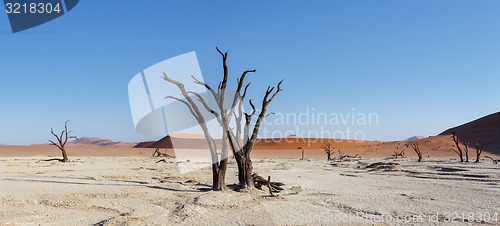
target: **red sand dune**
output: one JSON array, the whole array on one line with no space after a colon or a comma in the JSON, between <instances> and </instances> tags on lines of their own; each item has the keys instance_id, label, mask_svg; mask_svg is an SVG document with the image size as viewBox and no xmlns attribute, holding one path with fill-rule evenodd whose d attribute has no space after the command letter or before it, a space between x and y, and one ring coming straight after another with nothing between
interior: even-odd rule
<instances>
[{"instance_id":1,"label":"red sand dune","mask_svg":"<svg viewBox=\"0 0 500 226\"><path fill-rule=\"evenodd\" d=\"M158 141L144 141L146 142L141 142L137 144L134 146L132 147L135 148L150 148L151 145L157 142Z\"/></svg>"},{"instance_id":2,"label":"red sand dune","mask_svg":"<svg viewBox=\"0 0 500 226\"><path fill-rule=\"evenodd\" d=\"M305 158L322 158L326 156L321 147L322 143L329 141L336 147L334 157L339 156L339 151L346 155L354 155L358 154L364 157L389 157L396 151L405 150L405 155L409 157L417 157L411 147L405 147L406 142L418 143L425 157L451 157L457 159L457 155L452 151L455 147L450 134L455 131L462 142L474 142L479 138L486 144L485 155L500 156L500 113L496 113L465 124L447 130L439 135L421 139L416 138L412 141L398 141L390 142L343 140L335 140L316 138L287 137L278 139L267 138L258 139L251 156L260 158L275 157L300 158L302 151L299 147L305 150ZM95 138L89 138L85 137L68 143L68 152L70 156L150 156L153 151L151 148L174 149L209 149L202 134L173 134L156 141L148 141L137 144L116 142ZM56 147L45 145L17 146L0 146L0 156L60 155ZM475 159L474 145L471 145L469 157ZM221 146L221 140L215 140L217 147Z\"/></svg>"},{"instance_id":3,"label":"red sand dune","mask_svg":"<svg viewBox=\"0 0 500 226\"><path fill-rule=\"evenodd\" d=\"M259 158L301 158L301 152L298 148L303 147L306 158L326 158L325 153L320 149L321 143L329 140L314 138L294 138L292 139L262 139L258 141L252 153L252 157ZM409 148L405 147L406 141L384 142L357 141L349 140L330 140L334 146L336 146L334 157L338 156L338 150L347 155L354 155L358 154L366 158L377 157L390 157L397 150L405 149L405 153L407 157L416 157L415 153ZM153 153L154 149L150 148L133 148L130 146L67 146L68 156L73 159L77 156L149 156ZM411 142L417 142L424 153L424 157L447 157L458 158L455 153L450 150L455 146L450 136L435 136ZM37 156L58 157L61 153L56 147L47 145L32 145L28 146L0 146L0 156ZM169 137L175 144L185 148L179 149L195 149L206 148L206 143L204 139L181 138L177 137ZM169 154L173 154L172 149L168 148ZM472 160L474 155L470 154ZM490 153L487 154L495 156Z\"/></svg>"},{"instance_id":4,"label":"red sand dune","mask_svg":"<svg viewBox=\"0 0 500 226\"><path fill-rule=\"evenodd\" d=\"M305 150L305 157L325 157L324 151L320 148L322 144L329 141L336 147L334 156L339 155L339 149L342 154L349 155L354 155L358 154L364 157L390 157L396 151L405 150L405 155L411 157L417 157L411 147L405 147L406 141L382 142L370 141L344 140L313 138L285 137L287 138L276 138L258 139L253 151L252 152L252 157L282 157L299 158L301 155L300 147ZM440 157L457 157L451 149L454 148L454 144L450 136L436 136L417 140L410 142L418 143L425 156ZM184 138L175 133L170 136L167 136L149 146L149 148L176 149L208 149L205 139L197 138ZM222 144L220 140L215 140L218 147Z\"/></svg>"},{"instance_id":5,"label":"red sand dune","mask_svg":"<svg viewBox=\"0 0 500 226\"><path fill-rule=\"evenodd\" d=\"M497 112L459 126L451 128L441 133L440 135L451 135L454 131L462 143L468 142L474 147L476 142L479 137L485 145L484 150L488 152L500 155L500 112Z\"/></svg>"}]
</instances>

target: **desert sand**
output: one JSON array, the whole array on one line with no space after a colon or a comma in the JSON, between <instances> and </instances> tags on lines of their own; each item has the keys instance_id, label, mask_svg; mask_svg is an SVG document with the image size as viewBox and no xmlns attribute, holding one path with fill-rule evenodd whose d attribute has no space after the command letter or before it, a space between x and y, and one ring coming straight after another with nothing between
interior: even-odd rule
<instances>
[{"instance_id":1,"label":"desert sand","mask_svg":"<svg viewBox=\"0 0 500 226\"><path fill-rule=\"evenodd\" d=\"M49 162L38 161L47 157L0 157L0 174L0 225L46 224L55 225L83 224L114 225L178 225L197 225L201 224L218 225L232 224L247 225L309 225L313 224L348 225L384 225L403 224L426 225L436 221L450 225L467 224L469 212L475 215L469 219L497 224L496 214L500 208L500 166L487 161L477 164L458 163L448 158L432 158L418 164L415 158L394 159L384 158L365 158L341 162L309 157L304 160L282 158L264 159L254 158L254 171L267 178L285 183L285 190L275 197L271 197L267 190L251 190L237 193L233 191L219 192L209 191L212 171L208 168L180 175L174 159L155 164L157 158L135 156L125 157L103 157L73 156L71 163ZM235 164L230 164L227 176L227 184L237 183ZM378 162L388 163L381 165L369 165ZM485 221L485 215L491 216Z\"/></svg>"}]
</instances>

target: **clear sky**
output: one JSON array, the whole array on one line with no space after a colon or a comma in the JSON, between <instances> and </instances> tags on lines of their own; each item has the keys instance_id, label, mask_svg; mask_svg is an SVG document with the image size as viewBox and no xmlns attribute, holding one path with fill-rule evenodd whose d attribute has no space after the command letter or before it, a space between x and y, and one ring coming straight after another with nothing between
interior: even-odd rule
<instances>
[{"instance_id":1,"label":"clear sky","mask_svg":"<svg viewBox=\"0 0 500 226\"><path fill-rule=\"evenodd\" d=\"M75 135L99 137L119 141L139 141L153 139L139 135L134 130L128 101L127 86L130 79L140 71L158 62L191 51L196 51L205 80L215 84L221 77L220 58L214 46L229 50L229 65L233 78L247 68L257 68L257 73L251 77L253 86L249 96L259 100L267 86L285 78L283 92L268 108L274 112L299 114L313 108L315 112L344 114L355 113L378 113L378 125L359 126L343 125L325 128L329 130L364 130L367 140L395 140L417 135L429 136L438 134L448 128L500 110L500 0L473 1L467 0L451 0L445 1L425 0L403 1L397 0L295 1L81 1L70 13L48 23L26 31L12 34L6 12L0 9L0 144L20 144L43 143L50 138L50 126L59 130L68 119ZM295 125L267 125L272 130L294 129ZM301 127L302 131L319 130L319 124Z\"/></svg>"}]
</instances>

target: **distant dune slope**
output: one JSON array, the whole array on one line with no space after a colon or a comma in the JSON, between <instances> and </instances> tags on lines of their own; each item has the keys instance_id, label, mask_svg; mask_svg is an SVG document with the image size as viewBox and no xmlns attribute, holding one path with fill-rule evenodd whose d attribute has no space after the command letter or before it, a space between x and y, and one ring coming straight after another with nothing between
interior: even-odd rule
<instances>
[{"instance_id":1,"label":"distant dune slope","mask_svg":"<svg viewBox=\"0 0 500 226\"><path fill-rule=\"evenodd\" d=\"M132 147L135 148L150 148L151 145L157 142L158 141L144 141L146 142L141 142L137 144L134 146Z\"/></svg>"},{"instance_id":2,"label":"distant dune slope","mask_svg":"<svg viewBox=\"0 0 500 226\"><path fill-rule=\"evenodd\" d=\"M454 131L459 138L461 142L469 142L473 145L479 137L485 145L485 151L496 154L500 154L500 112L496 113L492 114L464 124L456 127L451 128L441 133L440 135L451 135Z\"/></svg>"},{"instance_id":3,"label":"distant dune slope","mask_svg":"<svg viewBox=\"0 0 500 226\"><path fill-rule=\"evenodd\" d=\"M383 142L371 141L349 140L343 140L312 138L289 137L283 138L268 138L258 139L256 144L252 153L253 157L300 157L300 146L306 151L306 157L314 157L325 156L324 151L320 148L324 141L329 141L336 147L334 156L337 158L339 149L343 154L352 155L358 154L367 157L390 157L396 151L400 151L405 150L405 156L413 157L416 156L412 149L404 146L406 142L414 142L419 143L421 150L424 151L425 156L440 157L457 157L450 149L453 148L453 143L449 136L435 136L430 138L419 139L412 141L401 141ZM200 137L195 139L196 136L181 136L173 134L163 138L156 142L144 142L137 145L137 148L143 147L169 149L209 149L206 141ZM221 145L221 140L215 139L218 149Z\"/></svg>"},{"instance_id":4,"label":"distant dune slope","mask_svg":"<svg viewBox=\"0 0 500 226\"><path fill-rule=\"evenodd\" d=\"M284 138L270 138L258 139L255 145L254 149L279 150L292 150L301 147L309 149L320 149L320 148L324 141L330 140L330 139L314 138L286 137ZM187 135L172 134L165 137L156 142L152 141L142 142L133 147L136 148L166 148L170 149L174 148L187 149L191 149L208 148L207 143L203 136L191 135L187 136ZM331 138L331 142L340 147L353 147L362 146L381 143L381 142L350 140L332 140ZM222 143L220 139L215 139L215 143L219 148Z\"/></svg>"},{"instance_id":5,"label":"distant dune slope","mask_svg":"<svg viewBox=\"0 0 500 226\"><path fill-rule=\"evenodd\" d=\"M405 141L412 141L424 139L426 137L420 136L414 136L409 138L404 140Z\"/></svg>"}]
</instances>

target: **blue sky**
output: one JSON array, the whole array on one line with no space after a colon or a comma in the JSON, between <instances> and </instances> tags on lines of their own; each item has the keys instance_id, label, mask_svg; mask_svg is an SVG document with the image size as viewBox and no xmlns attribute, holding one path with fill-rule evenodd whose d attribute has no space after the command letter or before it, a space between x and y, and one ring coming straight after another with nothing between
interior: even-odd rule
<instances>
[{"instance_id":1,"label":"blue sky","mask_svg":"<svg viewBox=\"0 0 500 226\"><path fill-rule=\"evenodd\" d=\"M99 137L120 141L139 141L153 139L139 135L134 130L128 101L127 84L134 75L157 62L191 51L196 51L205 80L214 84L221 78L220 56L215 51L215 45L229 52L229 65L233 78L247 68L256 68L258 73L252 76L252 91L248 94L258 101L267 86L285 78L283 93L270 106L271 111L285 113L301 113L312 107L317 112L346 114L350 112L378 113L379 125L359 126L350 129L365 131L367 140L395 140L417 135L429 136L438 134L448 128L499 111L500 93L498 86L500 82L500 1L470 1L460 0L438 1L390 1L386 0L368 1L347 1L121 1L82 1L69 13L49 23L12 35L5 10L0 12L0 144L20 144L43 143L50 138L50 127L60 130L65 120L69 120L75 135ZM286 130L296 126L269 126L270 130ZM326 129L341 130L351 126L342 125ZM306 130L319 130L316 125L300 128Z\"/></svg>"}]
</instances>

